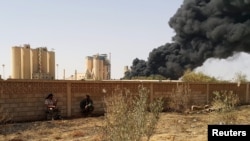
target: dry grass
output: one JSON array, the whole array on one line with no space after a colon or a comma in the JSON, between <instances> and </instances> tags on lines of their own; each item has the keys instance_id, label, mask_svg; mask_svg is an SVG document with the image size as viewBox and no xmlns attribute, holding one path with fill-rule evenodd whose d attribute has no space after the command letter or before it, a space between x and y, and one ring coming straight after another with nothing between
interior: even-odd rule
<instances>
[{"instance_id":1,"label":"dry grass","mask_svg":"<svg viewBox=\"0 0 250 141\"><path fill-rule=\"evenodd\" d=\"M150 92L146 87L140 86L138 88L138 92L133 94L128 90L124 88L125 93L120 89L116 89L115 93L104 98L105 108L105 118L104 135L104 140L111 141L139 141L144 135L148 141L153 134L155 127L159 119L159 115L163 108L162 107L163 102L161 98L155 99L150 102L148 97Z\"/></svg>"},{"instance_id":2,"label":"dry grass","mask_svg":"<svg viewBox=\"0 0 250 141\"><path fill-rule=\"evenodd\" d=\"M104 116L98 117L90 117L74 119L49 121L42 121L23 123L17 123L0 125L0 140L7 141L53 141L95 141L102 141L102 128L104 124ZM207 141L207 124L221 124L225 120L232 120L233 124L250 124L250 105L247 106L240 106L228 113L228 116L225 116L225 113L221 113L215 112L199 114L182 114L173 112L171 113L161 113L155 132L149 141Z\"/></svg>"},{"instance_id":3,"label":"dry grass","mask_svg":"<svg viewBox=\"0 0 250 141\"><path fill-rule=\"evenodd\" d=\"M1 112L0 119L0 124L5 124L11 121L12 117L12 115L10 114L11 113L6 110L4 110L1 106L0 109L0 114Z\"/></svg>"}]
</instances>

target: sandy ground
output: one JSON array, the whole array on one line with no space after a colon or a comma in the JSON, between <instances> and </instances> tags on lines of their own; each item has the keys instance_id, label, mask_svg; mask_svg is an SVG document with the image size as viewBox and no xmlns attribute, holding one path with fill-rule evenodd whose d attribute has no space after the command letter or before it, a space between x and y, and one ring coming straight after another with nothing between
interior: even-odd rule
<instances>
[{"instance_id":1,"label":"sandy ground","mask_svg":"<svg viewBox=\"0 0 250 141\"><path fill-rule=\"evenodd\" d=\"M68 119L49 121L41 121L22 123L17 123L2 125L0 125L0 141L66 141L101 141L102 137L101 133L104 120L103 115L98 117L88 117L73 119ZM155 130L155 134L151 137L150 141L207 141L207 130L208 124L246 124L250 125L250 104L245 106L240 106L235 110L229 113L217 113L219 112L203 113L184 114L176 113L161 113L160 119Z\"/></svg>"}]
</instances>

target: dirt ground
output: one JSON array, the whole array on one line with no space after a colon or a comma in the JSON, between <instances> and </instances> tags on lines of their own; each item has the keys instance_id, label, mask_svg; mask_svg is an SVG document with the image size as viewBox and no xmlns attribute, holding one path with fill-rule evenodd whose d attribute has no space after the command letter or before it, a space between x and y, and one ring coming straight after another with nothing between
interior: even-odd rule
<instances>
[{"instance_id":1,"label":"dirt ground","mask_svg":"<svg viewBox=\"0 0 250 141\"><path fill-rule=\"evenodd\" d=\"M102 139L101 131L104 121L103 115L98 117L88 117L73 119L68 119L49 121L41 121L22 123L17 123L2 125L0 125L0 141L84 141L101 141ZM201 113L184 114L176 113L161 113L160 119L155 130L155 134L151 137L150 141L207 141L207 128L209 124L245 124L250 125L250 105L247 105L239 107L235 110L229 113L217 113L219 112Z\"/></svg>"}]
</instances>

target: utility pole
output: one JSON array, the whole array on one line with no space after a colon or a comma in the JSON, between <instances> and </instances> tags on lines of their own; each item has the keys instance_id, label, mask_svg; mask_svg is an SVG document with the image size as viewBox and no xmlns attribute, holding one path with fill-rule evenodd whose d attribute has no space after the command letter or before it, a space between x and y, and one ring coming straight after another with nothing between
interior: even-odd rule
<instances>
[{"instance_id":1,"label":"utility pole","mask_svg":"<svg viewBox=\"0 0 250 141\"><path fill-rule=\"evenodd\" d=\"M109 53L109 78L108 78L110 81L111 77L111 53Z\"/></svg>"}]
</instances>

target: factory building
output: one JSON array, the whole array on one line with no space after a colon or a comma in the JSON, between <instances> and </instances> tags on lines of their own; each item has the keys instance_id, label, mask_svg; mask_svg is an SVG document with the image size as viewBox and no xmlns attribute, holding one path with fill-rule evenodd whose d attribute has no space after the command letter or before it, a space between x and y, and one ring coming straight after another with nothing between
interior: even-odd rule
<instances>
[{"instance_id":1,"label":"factory building","mask_svg":"<svg viewBox=\"0 0 250 141\"><path fill-rule=\"evenodd\" d=\"M110 57L109 60L107 54L98 54L91 56L87 56L85 59L85 69L86 67L85 74L85 79L100 80L110 80L111 78L111 68Z\"/></svg>"},{"instance_id":2,"label":"factory building","mask_svg":"<svg viewBox=\"0 0 250 141\"><path fill-rule=\"evenodd\" d=\"M26 44L22 46L16 46L12 47L12 67L11 71L12 71L11 79L47 79L51 80L55 79L55 52L53 51L48 51L46 47L39 47L34 49L30 48L30 44Z\"/></svg>"}]
</instances>

